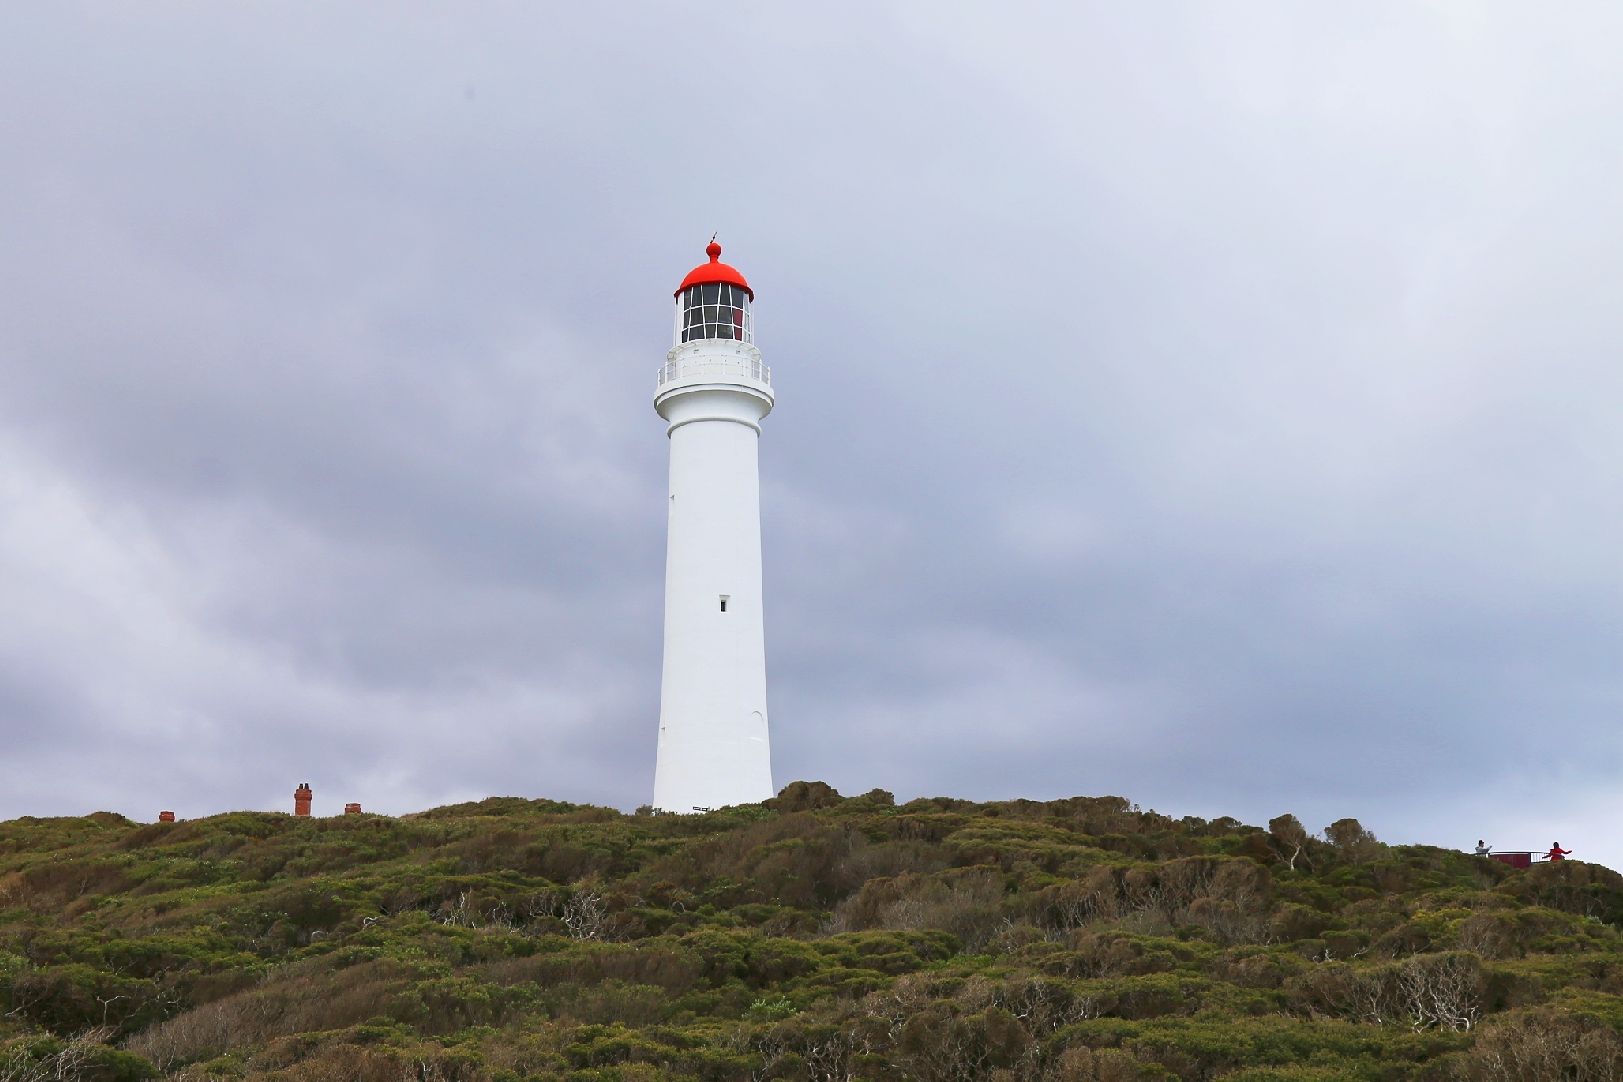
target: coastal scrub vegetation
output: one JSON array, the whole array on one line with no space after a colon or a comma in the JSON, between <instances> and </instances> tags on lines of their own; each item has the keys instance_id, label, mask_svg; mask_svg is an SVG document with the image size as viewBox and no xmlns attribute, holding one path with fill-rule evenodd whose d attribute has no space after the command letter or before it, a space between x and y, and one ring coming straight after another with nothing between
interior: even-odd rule
<instances>
[{"instance_id":1,"label":"coastal scrub vegetation","mask_svg":"<svg viewBox=\"0 0 1623 1082\"><path fill-rule=\"evenodd\" d=\"M688 817L538 801L500 797L399 817L238 812L178 823L138 824L113 814L0 822L0 1082L283 1079L298 1082L516 1082L966 1080L1319 1082L1344 1079L1488 1082L1623 1078L1623 876L1576 860L1519 870L1453 850L1383 844L1351 818L1312 832L1287 813L1260 829L1229 819L1170 818L1116 797L984 803L926 798L899 805L883 790L845 799L823 783L794 783L772 801Z\"/></svg>"}]
</instances>

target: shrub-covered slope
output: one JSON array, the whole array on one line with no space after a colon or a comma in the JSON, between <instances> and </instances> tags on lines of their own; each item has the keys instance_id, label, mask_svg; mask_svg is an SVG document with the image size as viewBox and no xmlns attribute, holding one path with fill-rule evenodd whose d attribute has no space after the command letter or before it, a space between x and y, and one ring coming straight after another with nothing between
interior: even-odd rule
<instances>
[{"instance_id":1,"label":"shrub-covered slope","mask_svg":"<svg viewBox=\"0 0 1623 1082\"><path fill-rule=\"evenodd\" d=\"M138 825L112 814L0 824L0 1079L262 1078L323 1080L982 1079L1623 1079L1623 878L1577 861L1518 871L1456 851L1382 845L1348 819L1311 838L1290 815L1259 829L1228 820L1171 819L1113 797L981 804L935 798L898 806L882 791L846 800L818 783L796 783L769 804L677 818L503 797L399 818L235 813L173 824Z\"/></svg>"}]
</instances>

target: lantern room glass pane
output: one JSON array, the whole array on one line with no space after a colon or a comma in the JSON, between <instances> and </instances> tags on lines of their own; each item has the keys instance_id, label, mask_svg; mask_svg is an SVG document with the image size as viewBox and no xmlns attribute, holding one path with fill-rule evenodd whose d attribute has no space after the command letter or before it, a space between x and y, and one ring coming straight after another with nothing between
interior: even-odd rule
<instances>
[{"instance_id":1,"label":"lantern room glass pane","mask_svg":"<svg viewBox=\"0 0 1623 1082\"><path fill-rule=\"evenodd\" d=\"M691 286L680 297L682 315L679 324L679 340L683 342L706 339L720 339L747 341L752 340L752 322L749 309L750 302L746 290L724 282Z\"/></svg>"}]
</instances>

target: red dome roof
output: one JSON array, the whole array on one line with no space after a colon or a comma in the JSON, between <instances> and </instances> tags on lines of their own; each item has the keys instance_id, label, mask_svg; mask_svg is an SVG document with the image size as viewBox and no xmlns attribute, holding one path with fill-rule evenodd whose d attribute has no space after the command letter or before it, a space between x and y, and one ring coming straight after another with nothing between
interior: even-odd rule
<instances>
[{"instance_id":1,"label":"red dome roof","mask_svg":"<svg viewBox=\"0 0 1623 1082\"><path fill-rule=\"evenodd\" d=\"M721 245L713 239L705 249L710 261L706 264L702 264L689 272L673 295L678 295L693 285L720 283L734 285L746 291L753 302L754 292L741 273L733 267L719 261L722 250Z\"/></svg>"}]
</instances>

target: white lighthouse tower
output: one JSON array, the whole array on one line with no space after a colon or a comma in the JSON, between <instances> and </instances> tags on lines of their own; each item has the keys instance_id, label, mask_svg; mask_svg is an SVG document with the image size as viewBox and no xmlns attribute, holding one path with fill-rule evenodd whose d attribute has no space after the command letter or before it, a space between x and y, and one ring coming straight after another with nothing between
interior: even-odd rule
<instances>
[{"instance_id":1,"label":"white lighthouse tower","mask_svg":"<svg viewBox=\"0 0 1623 1082\"><path fill-rule=\"evenodd\" d=\"M683 813L765 800L774 795L770 769L763 618L758 463L759 424L775 404L769 371L753 341L752 290L738 270L720 261L721 246L713 240L706 249L710 261L690 271L677 290L674 343L659 374L654 407L668 423L670 454L663 674L654 801L656 809Z\"/></svg>"}]
</instances>

